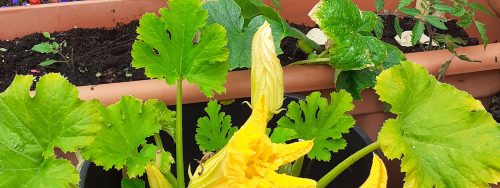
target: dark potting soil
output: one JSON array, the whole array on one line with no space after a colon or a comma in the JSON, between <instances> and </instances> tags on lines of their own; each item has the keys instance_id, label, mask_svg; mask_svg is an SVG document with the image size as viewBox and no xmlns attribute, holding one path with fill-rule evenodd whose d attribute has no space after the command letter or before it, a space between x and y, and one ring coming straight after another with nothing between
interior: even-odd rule
<instances>
[{"instance_id":1,"label":"dark potting soil","mask_svg":"<svg viewBox=\"0 0 500 188\"><path fill-rule=\"evenodd\" d=\"M78 86L130 81L147 79L142 69L138 69L132 68L130 63L132 59L130 53L132 45L137 35L136 30L138 23L136 20L128 24L118 26L114 29L109 30L103 29L85 29L77 28L62 32L57 32L52 34L56 42L61 43L66 40L67 46L62 49L61 53L64 57L58 54L41 54L30 50L33 46L42 42L51 42L40 33L33 34L11 41L0 41L0 48L6 48L6 52L0 51L0 92L2 92L9 86L16 74L23 75L32 74L38 77L50 72L58 72L67 77L70 82ZM287 65L294 62L307 59L307 54L301 51L297 46L297 39L286 37L282 40L281 47L284 53L278 56L282 65ZM393 24L394 20L394 15L384 15L385 31L382 39L387 42L398 46L394 38L396 34ZM463 30L455 26L454 21L450 21L445 25L451 30L447 33L455 37L460 37L469 41L471 45L477 44L477 39L469 39L467 33ZM416 22L410 18L404 18L400 21L403 30L410 30ZM415 47L399 47L404 52L412 52L423 51L425 47L416 45ZM58 62L46 67L38 65L47 59L64 60L65 57L67 62ZM305 33L313 28L302 25L291 24L291 26L296 28ZM438 30L438 34L445 31Z\"/></svg>"},{"instance_id":2,"label":"dark potting soil","mask_svg":"<svg viewBox=\"0 0 500 188\"><path fill-rule=\"evenodd\" d=\"M422 45L418 44L412 47L404 47L399 45L394 38L397 34L395 29L394 24L395 15L379 15L382 19L384 23L384 32L382 38L383 41L398 47L402 52L407 53L426 51L427 49L427 45ZM479 43L478 39L474 38L469 38L469 37L465 30L457 26L456 20L451 20L447 22L446 21L445 25L449 30L443 30L433 27L436 33L443 34L448 34L453 37L462 39L467 42L466 46L478 45ZM417 22L417 20L413 18L409 17L400 18L400 25L403 31L411 31ZM424 33L429 36L428 30L424 30ZM435 50L439 47L434 47Z\"/></svg>"},{"instance_id":3,"label":"dark potting soil","mask_svg":"<svg viewBox=\"0 0 500 188\"><path fill-rule=\"evenodd\" d=\"M49 66L43 67L38 64L47 59L62 60L64 58L57 54L41 54L30 50L33 46L42 42L49 42L49 40L39 33L29 35L17 40L9 41L0 41L0 48L6 48L7 52L0 52L0 91L4 91L10 84L16 74L24 75L29 74L40 76L50 72L58 72L67 77L71 83L79 86L147 79L143 70L139 70L131 67L130 63L132 59L130 53L132 45L136 37L136 29L139 23L135 21L128 24L119 26L115 29L110 30L100 29L83 29L77 28L64 32L59 32L52 34L56 42L62 43L63 41L67 41L67 47L63 48L61 54L67 57L67 62L58 62Z\"/></svg>"}]
</instances>

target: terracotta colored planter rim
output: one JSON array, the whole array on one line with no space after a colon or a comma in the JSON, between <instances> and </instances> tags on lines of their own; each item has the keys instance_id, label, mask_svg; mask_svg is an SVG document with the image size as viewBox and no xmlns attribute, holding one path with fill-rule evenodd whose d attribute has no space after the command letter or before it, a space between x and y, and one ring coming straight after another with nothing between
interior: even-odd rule
<instances>
[{"instance_id":1,"label":"terracotta colored planter rim","mask_svg":"<svg viewBox=\"0 0 500 188\"><path fill-rule=\"evenodd\" d=\"M54 32L65 31L74 28L110 28L115 27L119 24L128 23L139 18L146 12L158 12L159 7L164 7L168 4L166 0L88 0L84 1L61 3L57 3L27 6L8 7L0 9L0 36L0 40L10 40L38 32ZM9 28L14 24L16 28Z\"/></svg>"},{"instance_id":2,"label":"terracotta colored planter rim","mask_svg":"<svg viewBox=\"0 0 500 188\"><path fill-rule=\"evenodd\" d=\"M461 89L467 90L476 97L482 97L495 94L500 91L500 84L489 83L484 80L500 80L500 63L495 63L495 56L500 55L500 44L491 44L485 52L482 46L478 46L466 47L459 49L459 53L470 53L471 58L483 61L482 63L478 63L464 62L457 59L453 61L449 69L446 81L454 85L464 85L464 80L469 80L465 84L473 82L478 82L482 85L472 85L472 88L465 87ZM104 104L110 104L119 100L121 96L128 95L132 95L144 99L158 98L170 105L175 103L176 86L167 86L165 82L157 80L144 80L139 81L105 84L93 86L84 86L78 87L81 99L90 99L97 98ZM298 65L285 67L284 68L285 93L291 93L331 89L335 88L333 81L334 71L330 66L324 65ZM214 98L221 100L250 97L250 70L238 71L230 72L228 76L228 80L225 86L227 90L225 94L218 95ZM439 50L435 51L407 54L408 59L424 66L432 73L436 73L442 63L450 58L451 54L445 50ZM183 99L184 103L192 103L209 101L199 90L196 86L185 81L183 89ZM378 105L370 105L370 103L378 104L378 97L372 94L364 97L363 103L353 111L354 114L362 114L379 112L383 109ZM476 77L469 77L474 74Z\"/></svg>"},{"instance_id":3,"label":"terracotta colored planter rim","mask_svg":"<svg viewBox=\"0 0 500 188\"><path fill-rule=\"evenodd\" d=\"M51 4L23 7L10 7L0 9L0 23L4 23L19 15L30 18L35 17L40 18L34 23L19 22L15 24L25 28L16 28L16 31L6 30L0 32L0 38L5 39L43 31L49 32L66 30L75 27L91 28L96 27L112 27L119 23L125 23L138 18L145 12L157 12L158 7L166 6L166 0L91 0L76 2ZM174 104L175 98L175 86L167 86L163 81L153 80L145 80L145 81L105 84L94 86L85 86L79 87L81 98L86 99L96 98L105 104L110 104L119 100L122 95L133 95L145 99L157 98L164 101L168 104ZM321 90L334 89L333 76L333 70L328 66L312 65L314 66L293 66L284 68L285 76L285 89L287 93ZM470 58L483 61L482 63L474 63L464 62L455 58L448 71L449 78L454 78L479 72L486 72L500 69L500 64L495 62L500 52L500 44L490 44L484 52L483 46L466 47L458 49L459 54L467 54ZM228 80L226 84L227 92L221 95L216 95L217 100L249 97L250 93L250 71L237 71L229 73ZM408 59L423 65L432 73L436 73L440 65L453 56L445 50L406 54ZM186 82L184 89L184 103L191 103L207 101L204 95L199 92L197 87ZM464 89L477 97L499 91L498 85L491 84L483 84L481 91L475 92L468 91L473 89ZM355 109L354 113L359 114L376 112L381 110L377 108L364 108L360 110ZM496 79L498 74L490 73L488 79ZM59 23L52 27L44 23ZM365 97L364 104L368 104L369 97ZM458 79L455 84L461 84ZM292 16L286 18L293 20ZM376 97L373 101L377 102ZM47 15L42 17L39 15ZM33 28L37 28L36 32Z\"/></svg>"}]
</instances>

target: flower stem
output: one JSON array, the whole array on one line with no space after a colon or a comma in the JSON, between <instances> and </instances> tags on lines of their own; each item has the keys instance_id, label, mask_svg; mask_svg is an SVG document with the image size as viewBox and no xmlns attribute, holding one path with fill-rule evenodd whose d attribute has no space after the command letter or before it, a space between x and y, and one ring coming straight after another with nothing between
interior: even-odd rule
<instances>
[{"instance_id":1,"label":"flower stem","mask_svg":"<svg viewBox=\"0 0 500 188\"><path fill-rule=\"evenodd\" d=\"M159 149L164 150L164 147L162 142L161 137L159 133L155 133L154 135L154 139L156 144L158 148Z\"/></svg>"},{"instance_id":2,"label":"flower stem","mask_svg":"<svg viewBox=\"0 0 500 188\"><path fill-rule=\"evenodd\" d=\"M156 154L156 164L155 164L158 169L162 168L161 167L161 159L162 151L164 151L164 148L162 142L161 137L159 133L155 133L154 135L154 139L156 144L158 148Z\"/></svg>"},{"instance_id":3,"label":"flower stem","mask_svg":"<svg viewBox=\"0 0 500 188\"><path fill-rule=\"evenodd\" d=\"M301 176L300 175L301 170L303 165L304 157L303 155L302 157L301 157L294 162L292 166L292 170L291 175L297 177Z\"/></svg>"},{"instance_id":4,"label":"flower stem","mask_svg":"<svg viewBox=\"0 0 500 188\"><path fill-rule=\"evenodd\" d=\"M317 188L324 188L346 169L363 157L372 152L380 147L380 143L378 141L367 146L353 154L343 161L324 176L317 182Z\"/></svg>"},{"instance_id":5,"label":"flower stem","mask_svg":"<svg viewBox=\"0 0 500 188\"><path fill-rule=\"evenodd\" d=\"M176 127L175 132L176 154L176 161L177 181L177 187L181 188L185 188L184 175L183 149L182 128L182 79L178 79L177 82L176 108Z\"/></svg>"},{"instance_id":6,"label":"flower stem","mask_svg":"<svg viewBox=\"0 0 500 188\"><path fill-rule=\"evenodd\" d=\"M173 187L177 187L177 180L174 175L170 172L165 175L165 176L170 183L171 183Z\"/></svg>"},{"instance_id":7,"label":"flower stem","mask_svg":"<svg viewBox=\"0 0 500 188\"><path fill-rule=\"evenodd\" d=\"M330 58L317 58L315 59L311 59L299 61L293 63L288 66L293 65L310 64L328 64L330 60Z\"/></svg>"}]
</instances>

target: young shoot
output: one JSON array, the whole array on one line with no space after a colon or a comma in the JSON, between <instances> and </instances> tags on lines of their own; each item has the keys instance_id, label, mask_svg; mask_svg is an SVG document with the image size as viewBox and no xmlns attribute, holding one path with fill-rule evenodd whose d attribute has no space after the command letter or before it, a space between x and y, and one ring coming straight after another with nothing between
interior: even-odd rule
<instances>
[{"instance_id":1,"label":"young shoot","mask_svg":"<svg viewBox=\"0 0 500 188\"><path fill-rule=\"evenodd\" d=\"M51 36L51 34L47 32L42 32L43 36L51 42L44 42L34 45L31 50L39 53L46 54L55 54L59 55L62 60L48 59L47 59L39 64L39 65L43 67L51 65L57 62L59 62L68 63L73 62L72 58L70 59L67 54L63 54L62 52L63 48L67 48L67 43L68 42L64 41L60 43L55 41L55 38Z\"/></svg>"}]
</instances>

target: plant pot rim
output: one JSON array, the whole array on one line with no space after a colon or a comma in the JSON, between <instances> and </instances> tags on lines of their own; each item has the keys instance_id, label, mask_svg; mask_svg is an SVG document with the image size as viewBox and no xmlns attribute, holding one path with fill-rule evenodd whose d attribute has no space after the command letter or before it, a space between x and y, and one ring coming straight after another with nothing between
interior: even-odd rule
<instances>
[{"instance_id":1,"label":"plant pot rim","mask_svg":"<svg viewBox=\"0 0 500 188\"><path fill-rule=\"evenodd\" d=\"M82 86L78 87L81 99L98 99L104 104L109 105L119 100L121 96L128 95L132 95L144 99L151 99L156 98L166 102L169 105L175 104L176 86L167 86L165 82L160 80L143 80L138 81L104 84L89 86ZM495 62L495 57L500 55L500 44L490 44L484 52L482 45L466 47L457 49L458 52L468 54L471 58L484 61L480 63L465 62L455 58L452 62L448 70L446 81L453 85L460 84L464 85L467 79L479 79L480 82L486 82L481 79L493 80L497 77L500 81L500 72L496 75L494 71L500 71L500 64ZM334 69L327 65L294 65L283 67L284 75L285 93L293 93L333 89L335 88L333 81ZM229 72L225 86L227 90L225 94L216 95L215 99L222 100L242 98L250 96L250 70L237 71ZM435 50L437 51L422 52L406 54L408 59L427 68L429 72L435 74L441 65L453 55L446 50ZM203 102L210 100L203 95L196 86L184 80L183 95L183 103L190 103ZM466 87L483 87L478 89L470 88L463 88L475 97L482 97L492 95L500 91L500 85L493 82L488 85L478 86L474 84ZM353 114L364 114L384 111L383 109L366 107L354 109ZM364 96L363 102L370 100L375 96ZM488 71L494 73L480 75Z\"/></svg>"},{"instance_id":2,"label":"plant pot rim","mask_svg":"<svg viewBox=\"0 0 500 188\"><path fill-rule=\"evenodd\" d=\"M0 31L0 39L7 39L32 33L46 31L50 32L66 30L76 27L82 28L113 27L120 23L125 23L139 18L146 12L157 12L158 8L166 6L166 0L90 0L76 2L51 4L23 7L10 7L0 9L0 25L9 23L23 26L14 30ZM127 82L78 87L82 99L98 99L105 104L110 104L118 101L122 95L133 95L143 99L157 98L171 104L175 104L175 87L166 85L163 81L154 80ZM284 67L285 79L285 91L289 93L322 90L334 89L333 79L334 73L331 67L318 65L301 66L294 66ZM500 63L495 62L496 57L500 55L500 44L490 44L485 52L482 45L460 48L456 51L460 54L466 54L473 59L480 60L484 63L472 63L454 60L449 68L448 75L458 77L474 73L500 69ZM218 100L248 97L250 93L250 70L232 72L228 73L228 81L226 85L227 93L214 97ZM451 54L445 50L436 50L436 51L412 53L406 54L408 59L423 65L432 73L436 73L440 65L450 58ZM201 102L208 100L204 95L200 93L197 87L185 82L184 92L184 101L188 103ZM20 15L24 18L36 17L40 20L28 19L29 23L14 19ZM355 110L354 114L372 113L370 110ZM498 87L489 85L488 92L498 92ZM490 93L473 94L476 98ZM460 81L453 81L452 84L460 84ZM494 74L488 79L496 78ZM291 8L305 8L292 6ZM293 18L284 16L293 21ZM286 3L299 3L295 1Z\"/></svg>"},{"instance_id":3,"label":"plant pot rim","mask_svg":"<svg viewBox=\"0 0 500 188\"><path fill-rule=\"evenodd\" d=\"M0 29L0 40L10 40L38 32L56 32L65 31L74 28L111 28L124 23L139 19L145 12L158 12L159 7L165 7L167 4L167 0L86 0L81 1L62 3L56 3L27 6L6 7L0 9L0 28L7 28L5 29Z\"/></svg>"}]
</instances>

